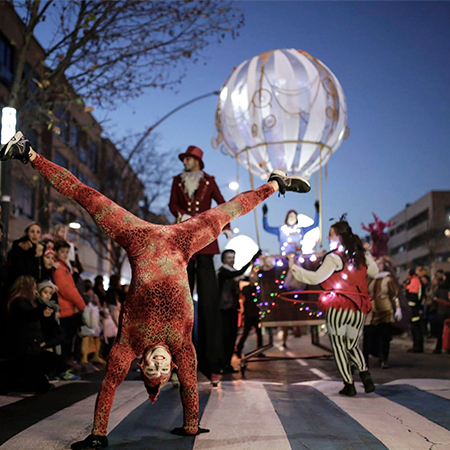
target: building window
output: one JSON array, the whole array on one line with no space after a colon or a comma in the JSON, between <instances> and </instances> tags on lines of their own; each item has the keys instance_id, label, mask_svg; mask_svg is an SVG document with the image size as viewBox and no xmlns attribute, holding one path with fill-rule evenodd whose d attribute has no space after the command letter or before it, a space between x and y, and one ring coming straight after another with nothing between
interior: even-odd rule
<instances>
[{"instance_id":1,"label":"building window","mask_svg":"<svg viewBox=\"0 0 450 450\"><path fill-rule=\"evenodd\" d=\"M0 78L4 81L9 85L13 81L14 69L14 49L11 44L4 36L0 35Z\"/></svg>"},{"instance_id":2,"label":"building window","mask_svg":"<svg viewBox=\"0 0 450 450\"><path fill-rule=\"evenodd\" d=\"M78 170L78 166L74 165L71 164L70 167L70 172L76 177L80 176L79 175Z\"/></svg>"},{"instance_id":3,"label":"building window","mask_svg":"<svg viewBox=\"0 0 450 450\"><path fill-rule=\"evenodd\" d=\"M63 156L60 152L56 151L55 154L55 159L54 161L56 164L65 168L68 168L68 159Z\"/></svg>"},{"instance_id":4,"label":"building window","mask_svg":"<svg viewBox=\"0 0 450 450\"><path fill-rule=\"evenodd\" d=\"M14 180L13 185L13 204L12 213L17 216L25 217L32 220L34 216L34 200L33 189L28 186L17 180Z\"/></svg>"},{"instance_id":5,"label":"building window","mask_svg":"<svg viewBox=\"0 0 450 450\"><path fill-rule=\"evenodd\" d=\"M426 221L429 219L429 211L427 208L426 210L420 213L408 220L407 224L407 228L408 230L413 228Z\"/></svg>"},{"instance_id":6,"label":"building window","mask_svg":"<svg viewBox=\"0 0 450 450\"><path fill-rule=\"evenodd\" d=\"M78 147L78 127L76 123L72 123L70 133L70 145L72 149L75 153Z\"/></svg>"},{"instance_id":7,"label":"building window","mask_svg":"<svg viewBox=\"0 0 450 450\"><path fill-rule=\"evenodd\" d=\"M89 151L89 158L88 165L90 170L94 173L96 173L98 169L98 147L96 143L92 141L90 142Z\"/></svg>"},{"instance_id":8,"label":"building window","mask_svg":"<svg viewBox=\"0 0 450 450\"><path fill-rule=\"evenodd\" d=\"M68 112L63 105L58 105L55 109L55 114L59 120L58 125L60 132L58 133L60 137L65 143L69 143L70 121L70 116Z\"/></svg>"}]
</instances>

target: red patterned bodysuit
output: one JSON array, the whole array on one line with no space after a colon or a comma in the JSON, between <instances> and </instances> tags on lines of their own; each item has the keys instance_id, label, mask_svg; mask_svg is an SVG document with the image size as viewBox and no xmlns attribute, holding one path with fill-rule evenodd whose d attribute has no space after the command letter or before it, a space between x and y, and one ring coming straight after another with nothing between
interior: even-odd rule
<instances>
[{"instance_id":1,"label":"red patterned bodysuit","mask_svg":"<svg viewBox=\"0 0 450 450\"><path fill-rule=\"evenodd\" d=\"M109 356L106 372L97 398L92 435L106 435L109 416L116 389L125 378L134 359L157 345L163 345L168 348L176 365L181 386L180 390L184 413L183 427L187 433L195 434L198 429L199 404L198 399L196 357L192 342L193 308L186 268L191 256L216 239L224 226L233 219L249 212L275 192L267 183L256 190L243 193L229 201L179 224L169 225L155 225L140 219L116 204L94 189L83 184L67 170L38 155L32 164L51 184L57 191L80 204L92 217L98 227L126 250L132 270L132 281L123 307L118 335Z\"/></svg>"}]
</instances>

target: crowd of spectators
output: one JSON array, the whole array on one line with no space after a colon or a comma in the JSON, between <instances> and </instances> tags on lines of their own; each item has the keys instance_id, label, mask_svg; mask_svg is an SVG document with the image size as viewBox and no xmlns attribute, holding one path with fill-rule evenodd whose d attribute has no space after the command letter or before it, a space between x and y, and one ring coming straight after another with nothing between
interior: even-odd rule
<instances>
[{"instance_id":1,"label":"crowd of spectators","mask_svg":"<svg viewBox=\"0 0 450 450\"><path fill-rule=\"evenodd\" d=\"M40 225L34 222L25 227L23 236L13 242L5 258L0 260L1 305L0 316L1 343L0 348L0 390L3 394L17 390L44 393L54 388L52 381L78 380L81 374L95 371L105 364L117 333L120 308L126 294L125 289L121 286L119 277L111 276L109 290L104 290L102 275L97 276L94 281L83 279L83 267L74 244L68 239L68 226L58 224L50 234L43 235ZM0 222L0 240L3 227Z\"/></svg>"},{"instance_id":2,"label":"crowd of spectators","mask_svg":"<svg viewBox=\"0 0 450 450\"><path fill-rule=\"evenodd\" d=\"M367 362L369 355L379 358L380 366L385 369L389 367L388 360L391 341L396 322L401 322L403 315L399 299L402 294L406 300L406 306L405 310L408 316L408 331L412 339L412 347L407 350L408 353L424 353L424 343L428 339L437 341L432 353L437 354L450 351L450 274L440 269L436 270L431 278L427 270L423 266L411 267L405 280L400 286L396 278L393 262L387 257L382 257L377 260L380 272L375 278L369 281L369 292L372 296L372 310L368 317L364 331L364 340L363 349Z\"/></svg>"}]
</instances>

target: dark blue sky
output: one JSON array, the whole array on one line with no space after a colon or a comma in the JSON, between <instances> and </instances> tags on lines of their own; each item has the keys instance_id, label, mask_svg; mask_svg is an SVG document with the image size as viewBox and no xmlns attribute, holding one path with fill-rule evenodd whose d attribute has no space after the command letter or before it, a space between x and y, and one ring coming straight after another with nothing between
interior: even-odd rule
<instances>
[{"instance_id":1,"label":"dark blue sky","mask_svg":"<svg viewBox=\"0 0 450 450\"><path fill-rule=\"evenodd\" d=\"M350 136L330 159L324 193L323 212L326 237L330 217L338 217L346 211L355 231L361 234L360 221L370 222L372 210L383 219L388 218L429 191L450 189L450 2L354 2L247 1L237 2L245 15L247 23L236 40L226 39L222 44L209 47L205 53L207 64L188 65L188 73L178 93L151 90L141 98L126 105L119 105L115 112L107 114L118 135L142 130L172 109L195 96L219 89L235 66L259 53L278 48L293 48L305 50L325 63L339 79L347 99ZM191 143L200 146L205 152L206 171L216 176L227 200L233 194L225 185L236 177L236 162L211 148L210 141L215 134L214 121L216 98L209 98L189 107L173 116L158 128L160 148L184 150ZM281 225L287 210L293 208L309 215L313 214L314 192L303 196L288 194L285 199L273 196L268 202L270 225ZM232 223L248 236L255 237L253 214ZM276 237L261 231L263 249L277 251ZM249 187L247 170L240 168L240 176L244 190ZM181 171L182 164L175 162L174 173ZM261 208L257 211L261 220Z\"/></svg>"}]
</instances>

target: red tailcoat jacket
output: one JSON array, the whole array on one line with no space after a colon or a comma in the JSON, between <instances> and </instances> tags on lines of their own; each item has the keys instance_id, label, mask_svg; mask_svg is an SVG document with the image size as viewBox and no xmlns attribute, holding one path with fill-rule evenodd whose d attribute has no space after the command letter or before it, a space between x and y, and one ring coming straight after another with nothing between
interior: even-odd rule
<instances>
[{"instance_id":1,"label":"red tailcoat jacket","mask_svg":"<svg viewBox=\"0 0 450 450\"><path fill-rule=\"evenodd\" d=\"M219 205L225 202L214 177L204 172L204 175L200 181L199 186L192 199L186 193L183 181L179 175L175 176L173 181L169 205L169 209L176 218L185 214L195 216L212 208L212 199ZM196 254L220 254L217 239L210 244ZM226 225L224 229L230 229L230 225Z\"/></svg>"}]
</instances>

